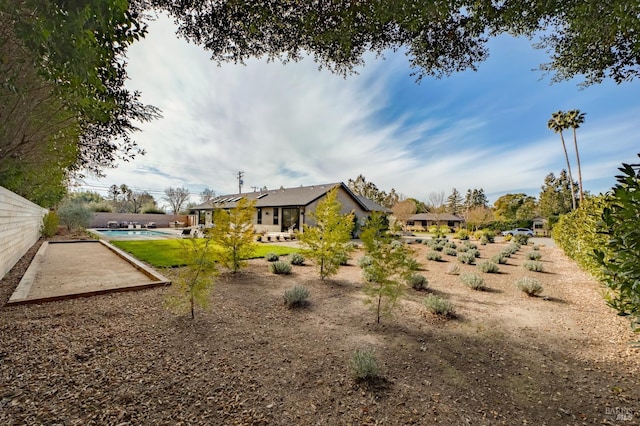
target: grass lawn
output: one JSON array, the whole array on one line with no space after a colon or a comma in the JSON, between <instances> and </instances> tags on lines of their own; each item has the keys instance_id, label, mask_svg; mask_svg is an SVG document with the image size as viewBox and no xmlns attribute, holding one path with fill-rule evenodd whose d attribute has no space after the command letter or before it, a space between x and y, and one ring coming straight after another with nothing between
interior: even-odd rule
<instances>
[{"instance_id":1,"label":"grass lawn","mask_svg":"<svg viewBox=\"0 0 640 426\"><path fill-rule=\"evenodd\" d=\"M110 241L111 244L129 253L138 259L148 263L155 267L177 267L186 265L184 244L191 244L185 240L147 240L145 241ZM297 248L275 245L261 244L256 247L252 258L260 258L271 252L280 255L284 255L299 251Z\"/></svg>"}]
</instances>

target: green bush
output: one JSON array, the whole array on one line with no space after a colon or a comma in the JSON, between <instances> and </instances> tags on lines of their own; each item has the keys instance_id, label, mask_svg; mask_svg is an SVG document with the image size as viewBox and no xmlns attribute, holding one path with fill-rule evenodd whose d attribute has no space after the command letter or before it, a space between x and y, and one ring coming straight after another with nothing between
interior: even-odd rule
<instances>
[{"instance_id":1,"label":"green bush","mask_svg":"<svg viewBox=\"0 0 640 426\"><path fill-rule=\"evenodd\" d=\"M357 263L359 267L364 268L371 265L373 263L373 259L370 257L372 256L364 255L357 260Z\"/></svg>"},{"instance_id":2,"label":"green bush","mask_svg":"<svg viewBox=\"0 0 640 426\"><path fill-rule=\"evenodd\" d=\"M542 256L540 252L537 250L533 250L531 251L526 253L526 259L531 260L540 260Z\"/></svg>"},{"instance_id":3,"label":"green bush","mask_svg":"<svg viewBox=\"0 0 640 426\"><path fill-rule=\"evenodd\" d=\"M158 207L152 206L147 207L142 209L141 213L146 214L166 214L166 212L162 209Z\"/></svg>"},{"instance_id":4,"label":"green bush","mask_svg":"<svg viewBox=\"0 0 640 426\"><path fill-rule=\"evenodd\" d=\"M523 264L524 268L530 271L535 272L542 272L544 271L544 267L541 261L528 261Z\"/></svg>"},{"instance_id":5,"label":"green bush","mask_svg":"<svg viewBox=\"0 0 640 426\"><path fill-rule=\"evenodd\" d=\"M355 352L350 361L350 365L353 376L358 381L366 381L378 379L380 372L375 355L372 350L360 350L360 349Z\"/></svg>"},{"instance_id":6,"label":"green bush","mask_svg":"<svg viewBox=\"0 0 640 426\"><path fill-rule=\"evenodd\" d=\"M299 266L304 264L305 259L303 255L297 252L291 255L290 263L293 265L295 265Z\"/></svg>"},{"instance_id":7,"label":"green bush","mask_svg":"<svg viewBox=\"0 0 640 426\"><path fill-rule=\"evenodd\" d=\"M522 277L515 281L515 286L529 296L535 296L540 294L543 290L541 283L537 279L530 277Z\"/></svg>"},{"instance_id":8,"label":"green bush","mask_svg":"<svg viewBox=\"0 0 640 426\"><path fill-rule=\"evenodd\" d=\"M311 295L308 289L302 286L296 286L292 289L284 291L284 302L286 306L290 309L306 306L308 303L307 299ZM274 264L269 265L273 266Z\"/></svg>"},{"instance_id":9,"label":"green bush","mask_svg":"<svg viewBox=\"0 0 640 426\"><path fill-rule=\"evenodd\" d=\"M274 274L283 274L285 275L290 274L292 269L290 264L286 262L279 261L275 261L269 264L269 271Z\"/></svg>"},{"instance_id":10,"label":"green bush","mask_svg":"<svg viewBox=\"0 0 640 426\"><path fill-rule=\"evenodd\" d=\"M448 267L447 268L446 273L450 275L458 275L460 272L460 266L454 263L450 263Z\"/></svg>"},{"instance_id":11,"label":"green bush","mask_svg":"<svg viewBox=\"0 0 640 426\"><path fill-rule=\"evenodd\" d=\"M498 264L506 264L507 262L507 255L506 257L503 253L499 253L494 255L490 258L491 262Z\"/></svg>"},{"instance_id":12,"label":"green bush","mask_svg":"<svg viewBox=\"0 0 640 426\"><path fill-rule=\"evenodd\" d=\"M467 252L468 255L472 255L476 258L479 258L480 256L480 252L478 249L474 248L470 248Z\"/></svg>"},{"instance_id":13,"label":"green bush","mask_svg":"<svg viewBox=\"0 0 640 426\"><path fill-rule=\"evenodd\" d=\"M475 255L472 253L468 253L462 252L464 253L458 253L457 257L458 261L464 264L470 264L470 265L475 263Z\"/></svg>"},{"instance_id":14,"label":"green bush","mask_svg":"<svg viewBox=\"0 0 640 426\"><path fill-rule=\"evenodd\" d=\"M41 228L41 236L45 238L49 238L53 236L57 233L59 224L59 219L55 211L49 211L43 218L43 222Z\"/></svg>"},{"instance_id":15,"label":"green bush","mask_svg":"<svg viewBox=\"0 0 640 426\"><path fill-rule=\"evenodd\" d=\"M460 275L460 281L466 286L474 290L480 290L484 289L485 285L484 284L484 280L481 276L474 273L467 273Z\"/></svg>"},{"instance_id":16,"label":"green bush","mask_svg":"<svg viewBox=\"0 0 640 426\"><path fill-rule=\"evenodd\" d=\"M451 317L455 315L455 310L451 302L444 298L440 297L436 295L429 295L424 298L423 303L427 311L433 314L445 317Z\"/></svg>"},{"instance_id":17,"label":"green bush","mask_svg":"<svg viewBox=\"0 0 640 426\"><path fill-rule=\"evenodd\" d=\"M349 256L348 255L346 252L342 252L337 254L336 257L337 262L342 266L348 265Z\"/></svg>"},{"instance_id":18,"label":"green bush","mask_svg":"<svg viewBox=\"0 0 640 426\"><path fill-rule=\"evenodd\" d=\"M264 258L269 262L274 262L279 260L279 255L275 253L271 252L266 254L265 254Z\"/></svg>"},{"instance_id":19,"label":"green bush","mask_svg":"<svg viewBox=\"0 0 640 426\"><path fill-rule=\"evenodd\" d=\"M500 270L497 264L493 262L489 261L483 261L476 266L480 270L484 273L496 273Z\"/></svg>"},{"instance_id":20,"label":"green bush","mask_svg":"<svg viewBox=\"0 0 640 426\"><path fill-rule=\"evenodd\" d=\"M445 248L443 251L444 253L445 254L449 256L457 256L457 252L454 248L446 247Z\"/></svg>"},{"instance_id":21,"label":"green bush","mask_svg":"<svg viewBox=\"0 0 640 426\"><path fill-rule=\"evenodd\" d=\"M71 201L67 201L59 208L57 212L60 222L70 231L81 229L86 229L89 225L93 217L93 213L82 203Z\"/></svg>"},{"instance_id":22,"label":"green bush","mask_svg":"<svg viewBox=\"0 0 640 426\"><path fill-rule=\"evenodd\" d=\"M617 311L619 315L629 318L634 331L640 333L640 230L639 226L640 198L640 164L623 164L618 170L622 173L616 177L617 183L608 194L598 229L606 239L606 243L594 250L594 259L602 269L599 275L607 288L605 299L608 305ZM640 346L640 341L634 343Z\"/></svg>"},{"instance_id":23,"label":"green bush","mask_svg":"<svg viewBox=\"0 0 640 426\"><path fill-rule=\"evenodd\" d=\"M410 275L407 279L407 284L411 287L417 290L421 290L426 289L428 285L428 281L423 275L414 273Z\"/></svg>"},{"instance_id":24,"label":"green bush","mask_svg":"<svg viewBox=\"0 0 640 426\"><path fill-rule=\"evenodd\" d=\"M465 240L469 240L470 236L469 231L468 231L464 229L459 229L456 235L456 238L463 241Z\"/></svg>"},{"instance_id":25,"label":"green bush","mask_svg":"<svg viewBox=\"0 0 640 426\"><path fill-rule=\"evenodd\" d=\"M513 242L522 245L526 245L528 244L529 236L527 235L522 234L518 234L513 236Z\"/></svg>"},{"instance_id":26,"label":"green bush","mask_svg":"<svg viewBox=\"0 0 640 426\"><path fill-rule=\"evenodd\" d=\"M586 197L578 208L572 212L561 216L553 228L552 236L557 246L563 250L565 254L598 279L602 279L604 275L604 269L593 254L595 250L601 250L607 247L608 238L606 234L599 232L603 213L606 205L606 196ZM637 220L627 223L631 226L637 226Z\"/></svg>"},{"instance_id":27,"label":"green bush","mask_svg":"<svg viewBox=\"0 0 640 426\"><path fill-rule=\"evenodd\" d=\"M428 252L427 251L426 256L427 260L436 261L441 261L442 257L440 253L434 250L432 250Z\"/></svg>"}]
</instances>

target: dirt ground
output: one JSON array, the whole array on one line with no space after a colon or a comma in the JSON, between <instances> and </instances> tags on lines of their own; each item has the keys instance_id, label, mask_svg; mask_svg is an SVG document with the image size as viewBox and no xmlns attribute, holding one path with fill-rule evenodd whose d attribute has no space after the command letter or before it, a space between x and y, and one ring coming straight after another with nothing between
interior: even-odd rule
<instances>
[{"instance_id":1,"label":"dirt ground","mask_svg":"<svg viewBox=\"0 0 640 426\"><path fill-rule=\"evenodd\" d=\"M362 284L356 261L358 252L333 280L321 281L313 265L294 266L291 276L271 275L264 260L254 260L242 273L220 275L208 311L198 310L195 321L186 316L175 316L162 306L167 288L34 305L0 308L0 424L265 424L288 425L379 424L516 425L640 424L640 352L628 343L639 338L631 333L627 322L604 305L599 285L554 247L541 247L545 273L528 272L521 266L529 249L524 247L494 274L482 274L489 289L475 292L461 284L459 277L443 273L455 259L444 256L445 263L425 260L426 246L412 244L429 284L428 291L407 290L393 317L376 324L374 313L363 303ZM373 349L380 364L384 379L372 384L353 382L348 362L356 349ZM444 321L425 313L421 301L429 292L446 297L456 306L457 318ZM283 306L283 291L302 284L312 291L308 308L290 311ZM17 284L37 246L0 282L0 301L4 304ZM539 278L545 287L541 297L529 298L512 285L516 278L527 275ZM505 248L505 243L480 246L482 260ZM476 270L474 266L460 265L462 272Z\"/></svg>"}]
</instances>

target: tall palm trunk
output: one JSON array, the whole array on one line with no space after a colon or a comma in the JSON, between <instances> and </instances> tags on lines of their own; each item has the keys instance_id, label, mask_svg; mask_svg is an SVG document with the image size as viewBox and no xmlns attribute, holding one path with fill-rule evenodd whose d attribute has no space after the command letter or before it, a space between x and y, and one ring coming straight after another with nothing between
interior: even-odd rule
<instances>
[{"instance_id":1,"label":"tall palm trunk","mask_svg":"<svg viewBox=\"0 0 640 426\"><path fill-rule=\"evenodd\" d=\"M575 191L573 183L573 179L571 169L570 162L562 130L559 131L560 134L562 145L564 152L567 165L568 177L569 177L571 194L572 202L572 209L575 210L576 208L576 202Z\"/></svg>"},{"instance_id":2,"label":"tall palm trunk","mask_svg":"<svg viewBox=\"0 0 640 426\"><path fill-rule=\"evenodd\" d=\"M576 154L578 171L579 194L580 205L581 204L582 204L584 198L583 191L583 187L581 171L581 166L579 153L578 148L576 131L576 127L573 127L573 129L574 145ZM571 176L570 172L569 175Z\"/></svg>"}]
</instances>

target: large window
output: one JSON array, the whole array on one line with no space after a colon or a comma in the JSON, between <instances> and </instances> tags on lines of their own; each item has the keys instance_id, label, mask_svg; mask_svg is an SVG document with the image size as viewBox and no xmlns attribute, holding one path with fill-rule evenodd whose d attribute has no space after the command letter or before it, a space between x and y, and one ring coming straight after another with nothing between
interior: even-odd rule
<instances>
[{"instance_id":1,"label":"large window","mask_svg":"<svg viewBox=\"0 0 640 426\"><path fill-rule=\"evenodd\" d=\"M279 208L275 207L277 208L274 208L273 220L273 224L276 225L280 224L279 223Z\"/></svg>"},{"instance_id":2,"label":"large window","mask_svg":"<svg viewBox=\"0 0 640 426\"><path fill-rule=\"evenodd\" d=\"M257 224L262 224L262 212L261 208L258 208L257 211Z\"/></svg>"}]
</instances>

